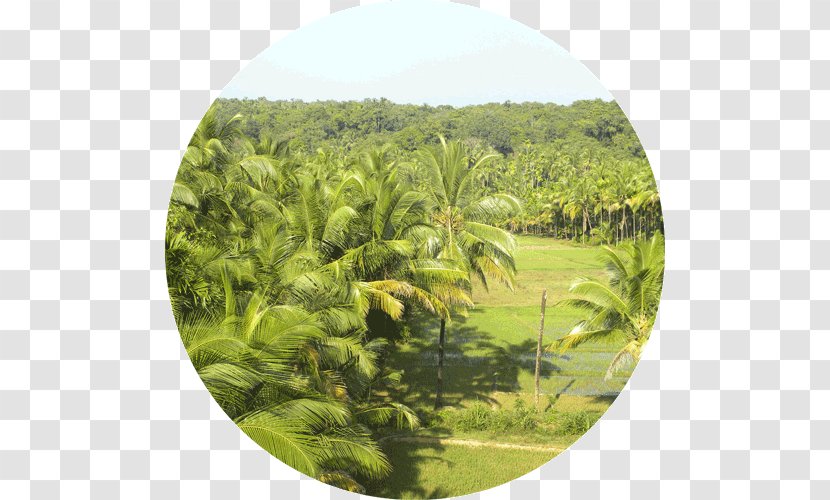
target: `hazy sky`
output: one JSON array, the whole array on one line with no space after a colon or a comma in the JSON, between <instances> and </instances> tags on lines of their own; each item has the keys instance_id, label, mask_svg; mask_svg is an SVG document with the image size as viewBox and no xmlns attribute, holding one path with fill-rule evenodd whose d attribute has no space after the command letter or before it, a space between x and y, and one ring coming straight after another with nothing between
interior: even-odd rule
<instances>
[{"instance_id":1,"label":"hazy sky","mask_svg":"<svg viewBox=\"0 0 830 500\"><path fill-rule=\"evenodd\" d=\"M591 72L563 49L539 33L517 22L469 6L424 0L397 0L346 10L324 18L288 35L251 61L223 90L221 97L317 100L355 100L384 97L400 103L465 105L509 100L514 102L535 101L567 104L577 99L613 99Z\"/></svg>"}]
</instances>

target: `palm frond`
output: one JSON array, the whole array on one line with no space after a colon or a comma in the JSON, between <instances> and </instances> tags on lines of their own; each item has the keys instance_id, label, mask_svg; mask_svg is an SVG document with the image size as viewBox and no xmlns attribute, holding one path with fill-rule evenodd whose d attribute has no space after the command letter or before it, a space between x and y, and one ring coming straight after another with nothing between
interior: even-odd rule
<instances>
[{"instance_id":1,"label":"palm frond","mask_svg":"<svg viewBox=\"0 0 830 500\"><path fill-rule=\"evenodd\" d=\"M265 411L261 411L246 416L236 422L240 429L261 447L287 465L313 478L320 474L322 462L332 454L321 447L319 438L315 436L305 421L298 419L288 419Z\"/></svg>"},{"instance_id":2,"label":"palm frond","mask_svg":"<svg viewBox=\"0 0 830 500\"><path fill-rule=\"evenodd\" d=\"M399 403L388 403L386 404L372 405L357 409L354 413L354 417L357 421L368 425L377 426L387 425L391 422L398 429L416 430L420 425L420 420L416 413L407 406Z\"/></svg>"},{"instance_id":3,"label":"palm frond","mask_svg":"<svg viewBox=\"0 0 830 500\"><path fill-rule=\"evenodd\" d=\"M616 372L621 370L626 366L635 363L639 360L641 348L638 341L634 340L625 345L620 351L616 353L609 366L606 371L604 378L606 381L611 379Z\"/></svg>"},{"instance_id":4,"label":"palm frond","mask_svg":"<svg viewBox=\"0 0 830 500\"><path fill-rule=\"evenodd\" d=\"M327 469L342 470L352 473L359 474L370 479L381 479L389 474L391 466L387 458L377 444L363 428L353 426L353 427L333 429L321 436L323 445L321 449L323 457L322 462Z\"/></svg>"},{"instance_id":5,"label":"palm frond","mask_svg":"<svg viewBox=\"0 0 830 500\"><path fill-rule=\"evenodd\" d=\"M571 332L559 339L551 345L550 350L557 350L561 353L586 343L590 343L601 342L610 343L621 338L621 332L617 330L606 329L602 330L583 330L581 324L575 327Z\"/></svg>"}]
</instances>

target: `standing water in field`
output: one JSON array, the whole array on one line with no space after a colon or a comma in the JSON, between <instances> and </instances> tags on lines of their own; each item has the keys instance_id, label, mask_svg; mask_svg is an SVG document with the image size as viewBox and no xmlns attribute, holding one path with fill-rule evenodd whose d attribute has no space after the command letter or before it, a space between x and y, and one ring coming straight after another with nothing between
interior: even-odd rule
<instances>
[{"instance_id":1,"label":"standing water in field","mask_svg":"<svg viewBox=\"0 0 830 500\"><path fill-rule=\"evenodd\" d=\"M478 492L520 477L555 457L591 428L623 389L647 344L659 306L664 264L663 219L655 180L638 136L613 98L581 63L544 36L520 24L474 8L446 2L398 1L349 9L324 18L285 37L245 66L207 111L187 145L172 192L166 228L166 266L171 303L184 347L210 394L243 433L276 458L303 473L335 487L382 497L439 498Z\"/></svg>"}]
</instances>

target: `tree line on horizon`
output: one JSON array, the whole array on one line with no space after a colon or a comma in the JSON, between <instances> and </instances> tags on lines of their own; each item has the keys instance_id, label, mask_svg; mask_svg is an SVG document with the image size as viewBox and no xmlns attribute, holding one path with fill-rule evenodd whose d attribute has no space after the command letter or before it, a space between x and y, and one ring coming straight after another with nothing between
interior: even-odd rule
<instances>
[{"instance_id":1,"label":"tree line on horizon","mask_svg":"<svg viewBox=\"0 0 830 500\"><path fill-rule=\"evenodd\" d=\"M325 156L330 163L345 165L361 151L381 147L388 148L402 164L409 163L419 149L427 145L438 146L441 137L462 141L474 157L495 155L486 168L479 170L472 175L485 192L510 194L524 201L524 210L500 223L514 232L551 235L558 238L604 244L649 237L662 229L663 221L659 195L648 160L632 126L616 103L599 100L577 101L569 105L546 103L494 103L461 107L397 104L385 99L369 99L362 101L270 101L262 99L220 99L215 103L218 120L228 119L239 114L241 131L248 137L278 141L297 154Z\"/></svg>"}]
</instances>

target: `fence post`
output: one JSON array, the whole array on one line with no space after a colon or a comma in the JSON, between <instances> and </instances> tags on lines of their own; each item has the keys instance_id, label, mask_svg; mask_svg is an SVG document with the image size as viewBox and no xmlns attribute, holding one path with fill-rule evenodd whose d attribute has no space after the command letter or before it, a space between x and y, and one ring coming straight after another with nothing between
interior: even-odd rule
<instances>
[{"instance_id":1,"label":"fence post","mask_svg":"<svg viewBox=\"0 0 830 500\"><path fill-rule=\"evenodd\" d=\"M541 315L540 324L537 347L535 369L535 403L538 409L539 404L540 392L541 361L543 337L544 330L545 312L547 296L547 290L543 289L541 301Z\"/></svg>"}]
</instances>

